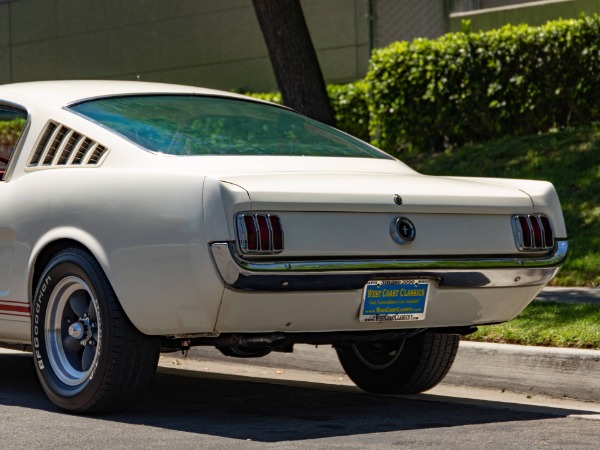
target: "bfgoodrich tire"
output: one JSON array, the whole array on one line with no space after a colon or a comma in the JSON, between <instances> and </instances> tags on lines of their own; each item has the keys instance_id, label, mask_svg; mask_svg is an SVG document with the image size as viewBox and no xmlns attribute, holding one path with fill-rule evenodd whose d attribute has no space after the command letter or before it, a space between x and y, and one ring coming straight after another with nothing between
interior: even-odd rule
<instances>
[{"instance_id":1,"label":"bfgoodrich tire","mask_svg":"<svg viewBox=\"0 0 600 450\"><path fill-rule=\"evenodd\" d=\"M386 394L413 394L429 390L439 383L448 372L455 358L459 342L459 336L439 333L422 333L413 337L392 341L384 341L340 346L336 348L340 362L348 375L357 386L368 392Z\"/></svg>"},{"instance_id":2,"label":"bfgoodrich tire","mask_svg":"<svg viewBox=\"0 0 600 450\"><path fill-rule=\"evenodd\" d=\"M53 403L70 412L85 413L113 412L129 408L139 399L151 382L158 362L160 343L159 338L143 335L130 322L122 309L110 284L98 262L86 251L76 248L71 248L61 251L51 259L42 274L36 289L32 307L32 332L33 348L36 371L46 393Z\"/></svg>"}]
</instances>

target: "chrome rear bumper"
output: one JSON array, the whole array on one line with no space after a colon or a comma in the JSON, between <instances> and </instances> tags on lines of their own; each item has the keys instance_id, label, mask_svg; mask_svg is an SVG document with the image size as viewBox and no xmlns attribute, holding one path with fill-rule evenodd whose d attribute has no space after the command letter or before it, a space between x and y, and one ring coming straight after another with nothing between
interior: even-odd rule
<instances>
[{"instance_id":1,"label":"chrome rear bumper","mask_svg":"<svg viewBox=\"0 0 600 450\"><path fill-rule=\"evenodd\" d=\"M264 291L348 290L361 289L370 279L387 278L401 278L405 279L422 278L437 279L439 288L477 288L510 287L544 285L553 278L566 258L568 247L568 241L558 241L552 252L540 257L526 257L468 258L392 259L327 260L275 261L247 260L240 258L236 252L234 244L229 242L218 242L210 245L215 262L222 278L229 288L241 290Z\"/></svg>"}]
</instances>

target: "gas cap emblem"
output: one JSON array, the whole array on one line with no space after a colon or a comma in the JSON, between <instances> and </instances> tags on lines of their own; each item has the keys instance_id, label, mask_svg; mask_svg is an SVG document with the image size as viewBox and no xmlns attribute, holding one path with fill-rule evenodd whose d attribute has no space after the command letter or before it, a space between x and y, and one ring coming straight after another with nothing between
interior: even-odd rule
<instances>
[{"instance_id":1,"label":"gas cap emblem","mask_svg":"<svg viewBox=\"0 0 600 450\"><path fill-rule=\"evenodd\" d=\"M390 232L393 240L397 243L401 245L409 244L413 242L416 235L416 231L413 223L408 219L404 217L396 217L392 222L390 228Z\"/></svg>"}]
</instances>

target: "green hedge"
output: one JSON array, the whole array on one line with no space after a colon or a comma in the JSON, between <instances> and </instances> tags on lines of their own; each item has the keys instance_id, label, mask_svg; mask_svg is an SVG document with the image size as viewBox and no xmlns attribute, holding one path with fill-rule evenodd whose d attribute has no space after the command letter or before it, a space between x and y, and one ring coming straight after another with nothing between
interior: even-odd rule
<instances>
[{"instance_id":1,"label":"green hedge","mask_svg":"<svg viewBox=\"0 0 600 450\"><path fill-rule=\"evenodd\" d=\"M340 85L329 85L327 88L335 114L336 123L337 127L350 134L368 142L369 140L369 118L368 95L368 84L364 81L358 81L358 82Z\"/></svg>"},{"instance_id":2,"label":"green hedge","mask_svg":"<svg viewBox=\"0 0 600 450\"><path fill-rule=\"evenodd\" d=\"M448 34L436 40L418 39L411 42L399 42L374 52L366 80L370 89L370 129L377 145L393 154L405 149L425 151L434 150L509 136L531 134L565 126L585 124L600 119L600 18L595 15L577 20L552 21L540 27L510 25L496 30L474 33L468 31Z\"/></svg>"},{"instance_id":3,"label":"green hedge","mask_svg":"<svg viewBox=\"0 0 600 450\"><path fill-rule=\"evenodd\" d=\"M369 141L369 112L367 98L368 100L368 85L363 80L352 83L335 85L327 85L328 94L335 113L335 117L338 128L365 141ZM273 93L248 93L247 95L267 101L279 104L283 103L281 93L275 92Z\"/></svg>"},{"instance_id":4,"label":"green hedge","mask_svg":"<svg viewBox=\"0 0 600 450\"><path fill-rule=\"evenodd\" d=\"M447 34L435 40L417 39L411 42L398 42L373 52L370 68L365 80L343 85L329 85L328 92L336 115L337 127L366 141L371 135L374 144L393 154L409 151L429 151L498 139L507 136L527 135L559 128L589 124L600 119L600 17L595 15L575 20L553 21L539 27L508 25L497 30L474 33L468 31ZM251 94L278 103L282 102L279 93Z\"/></svg>"}]
</instances>

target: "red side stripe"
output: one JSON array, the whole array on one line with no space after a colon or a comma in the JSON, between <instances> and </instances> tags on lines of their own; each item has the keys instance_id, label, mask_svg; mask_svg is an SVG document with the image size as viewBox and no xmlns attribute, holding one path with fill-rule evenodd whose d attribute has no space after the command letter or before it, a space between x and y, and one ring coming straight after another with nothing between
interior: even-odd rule
<instances>
[{"instance_id":1,"label":"red side stripe","mask_svg":"<svg viewBox=\"0 0 600 450\"><path fill-rule=\"evenodd\" d=\"M2 311L18 312L23 313L29 314L30 312L29 306L20 306L6 305L0 304L0 314L2 314Z\"/></svg>"},{"instance_id":2,"label":"red side stripe","mask_svg":"<svg viewBox=\"0 0 600 450\"><path fill-rule=\"evenodd\" d=\"M28 302L19 301L5 300L0 300L0 303L13 303L17 304L28 305Z\"/></svg>"},{"instance_id":3,"label":"red side stripe","mask_svg":"<svg viewBox=\"0 0 600 450\"><path fill-rule=\"evenodd\" d=\"M30 314L16 314L4 313L0 313L0 316L18 317L26 318L30 318Z\"/></svg>"}]
</instances>

